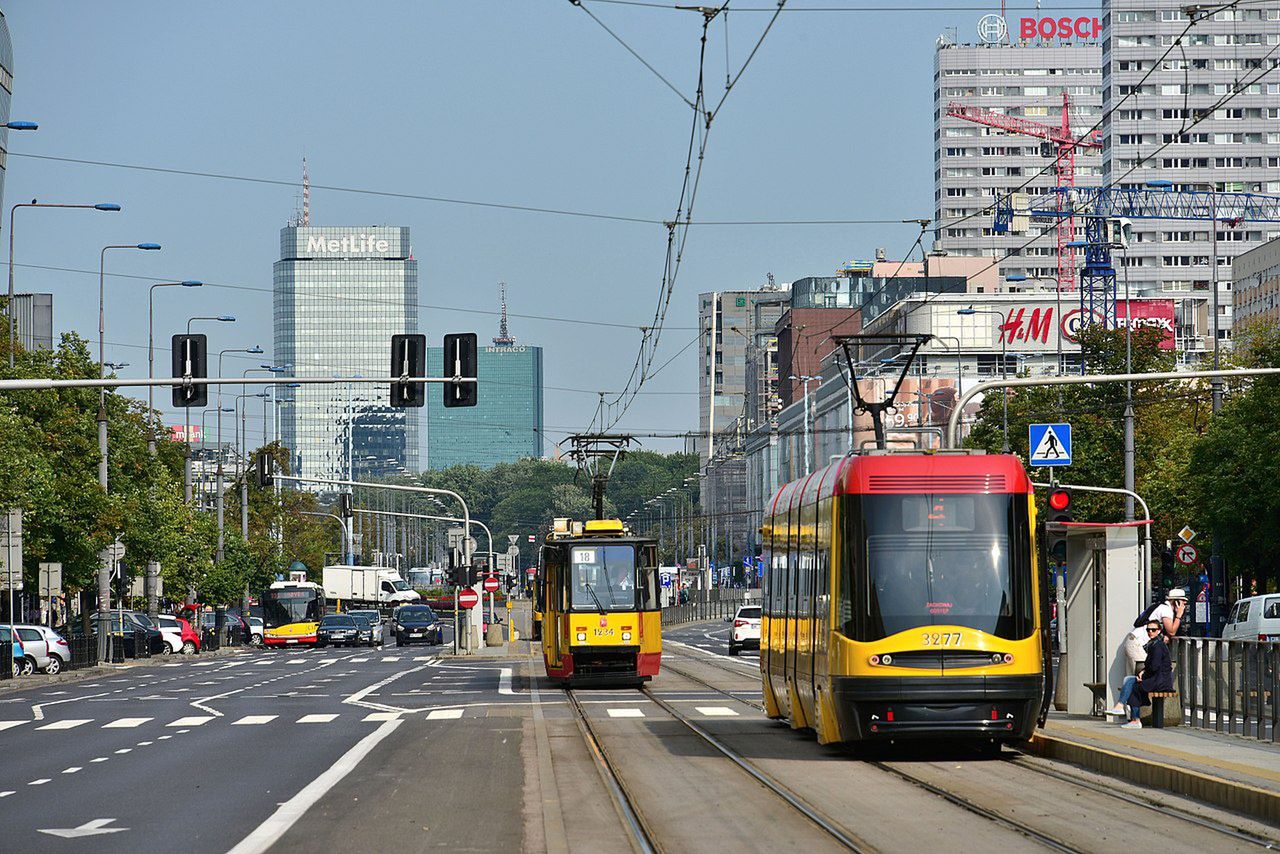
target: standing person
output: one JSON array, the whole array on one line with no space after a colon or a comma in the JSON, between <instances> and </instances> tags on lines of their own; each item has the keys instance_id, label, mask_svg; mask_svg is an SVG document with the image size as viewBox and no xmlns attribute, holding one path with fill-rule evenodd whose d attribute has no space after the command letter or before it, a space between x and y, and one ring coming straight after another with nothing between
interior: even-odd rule
<instances>
[{"instance_id":1,"label":"standing person","mask_svg":"<svg viewBox=\"0 0 1280 854\"><path fill-rule=\"evenodd\" d=\"M1146 630L1146 621L1159 623L1167 637L1175 637L1181 625L1187 602L1187 594L1183 588L1173 588L1168 591L1165 601L1154 608L1146 615L1146 620L1140 623L1126 638L1124 649L1128 663L1128 675L1137 674L1138 665L1144 662L1146 657L1145 648L1149 639Z\"/></svg>"},{"instance_id":2,"label":"standing person","mask_svg":"<svg viewBox=\"0 0 1280 854\"><path fill-rule=\"evenodd\" d=\"M1145 664L1142 674L1135 676L1127 676L1121 689L1116 707L1106 712L1110 715L1123 716L1129 718L1123 727L1135 729L1142 728L1140 720L1141 707L1150 704L1149 694L1173 691L1172 661L1167 644L1168 637L1161 622L1150 620L1142 629L1149 639L1145 647Z\"/></svg>"}]
</instances>

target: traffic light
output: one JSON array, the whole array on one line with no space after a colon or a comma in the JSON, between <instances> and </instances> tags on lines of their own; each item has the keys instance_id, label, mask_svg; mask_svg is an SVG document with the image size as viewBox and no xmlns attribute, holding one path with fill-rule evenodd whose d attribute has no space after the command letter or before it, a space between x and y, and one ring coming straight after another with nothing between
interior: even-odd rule
<instances>
[{"instance_id":1,"label":"traffic light","mask_svg":"<svg viewBox=\"0 0 1280 854\"><path fill-rule=\"evenodd\" d=\"M478 383L474 381L477 376L477 333L445 334L443 352L443 376L447 378L471 379L467 382L444 382L444 407L471 407L478 404Z\"/></svg>"},{"instance_id":2,"label":"traffic light","mask_svg":"<svg viewBox=\"0 0 1280 854\"><path fill-rule=\"evenodd\" d=\"M391 377L424 377L426 368L426 336L421 334L397 334L392 336L391 349ZM422 407L425 403L425 383L417 383L393 381L390 387L390 405L394 407Z\"/></svg>"},{"instance_id":3,"label":"traffic light","mask_svg":"<svg viewBox=\"0 0 1280 854\"><path fill-rule=\"evenodd\" d=\"M1048 510L1045 521L1049 524L1073 521L1072 509L1073 495L1068 489L1056 488L1050 491L1046 499ZM1067 559L1067 536L1064 530L1046 530L1046 550L1049 566L1053 568L1064 566Z\"/></svg>"},{"instance_id":4,"label":"traffic light","mask_svg":"<svg viewBox=\"0 0 1280 854\"><path fill-rule=\"evenodd\" d=\"M339 496L339 515L346 520L352 518L353 514L352 495L349 493L341 493Z\"/></svg>"},{"instance_id":5,"label":"traffic light","mask_svg":"<svg viewBox=\"0 0 1280 854\"><path fill-rule=\"evenodd\" d=\"M171 344L172 376L176 379L207 379L207 335L201 334L176 334L172 336ZM188 408L208 406L208 387L202 384L189 386L176 384L172 388L172 406Z\"/></svg>"},{"instance_id":6,"label":"traffic light","mask_svg":"<svg viewBox=\"0 0 1280 854\"><path fill-rule=\"evenodd\" d=\"M255 463L257 484L259 488L271 488L274 483L275 459L268 450L258 450Z\"/></svg>"}]
</instances>

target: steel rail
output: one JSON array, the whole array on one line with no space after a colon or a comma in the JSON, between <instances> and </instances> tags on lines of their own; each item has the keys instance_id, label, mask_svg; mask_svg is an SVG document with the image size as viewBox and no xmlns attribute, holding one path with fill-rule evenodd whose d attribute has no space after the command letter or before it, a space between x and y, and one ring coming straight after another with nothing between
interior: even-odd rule
<instances>
[{"instance_id":1,"label":"steel rail","mask_svg":"<svg viewBox=\"0 0 1280 854\"><path fill-rule=\"evenodd\" d=\"M604 747L600 741L585 711L572 689L566 688L565 692L576 715L576 721L621 817L632 837L633 843L637 850L649 854L663 850L656 843L650 827L640 811Z\"/></svg>"}]
</instances>

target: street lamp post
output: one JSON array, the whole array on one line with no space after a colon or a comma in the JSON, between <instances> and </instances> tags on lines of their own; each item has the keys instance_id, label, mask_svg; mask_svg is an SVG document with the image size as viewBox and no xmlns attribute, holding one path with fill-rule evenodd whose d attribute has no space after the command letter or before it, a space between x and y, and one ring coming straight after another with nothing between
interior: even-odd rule
<instances>
[{"instance_id":1,"label":"street lamp post","mask_svg":"<svg viewBox=\"0 0 1280 854\"><path fill-rule=\"evenodd\" d=\"M187 504L191 503L193 499L192 478L192 467L190 446L191 442L190 433L190 407L184 407L184 497ZM186 327L187 335L191 334L191 324L196 321L219 322L235 322L236 317L228 315L218 316L196 316L188 319Z\"/></svg>"},{"instance_id":2,"label":"street lamp post","mask_svg":"<svg viewBox=\"0 0 1280 854\"><path fill-rule=\"evenodd\" d=\"M235 410L229 407L218 409L211 407L207 407L202 410L200 420L202 443L208 435L207 426L207 419L210 414L223 413L231 413ZM208 491L203 485L205 480L202 477L202 486L199 498L199 505L200 509L204 510L204 499Z\"/></svg>"},{"instance_id":3,"label":"street lamp post","mask_svg":"<svg viewBox=\"0 0 1280 854\"><path fill-rule=\"evenodd\" d=\"M809 392L809 383L820 378L807 375L791 375L787 378L792 381L802 381L804 390L804 451L805 475L809 474L811 470L811 451L810 447L811 441L810 433Z\"/></svg>"},{"instance_id":4,"label":"street lamp post","mask_svg":"<svg viewBox=\"0 0 1280 854\"><path fill-rule=\"evenodd\" d=\"M1007 324L1007 313L992 309L976 309L971 305L967 308L957 310L957 314L963 316L971 316L975 314L990 314L1001 318L1002 326L1000 330L1001 346L1001 378L1007 380L1007 336L1005 328ZM1008 423L1008 390L1006 386L1003 390L1003 435L1002 452L1006 454L1010 453L1011 448L1009 440Z\"/></svg>"},{"instance_id":5,"label":"street lamp post","mask_svg":"<svg viewBox=\"0 0 1280 854\"><path fill-rule=\"evenodd\" d=\"M154 293L157 288L170 287L201 287L203 283L196 280L186 280L178 282L166 282L150 285L148 296L148 379L154 379ZM148 387L148 420L151 426L148 435L148 453L154 457L157 453L157 442L155 422L154 387Z\"/></svg>"},{"instance_id":6,"label":"street lamp post","mask_svg":"<svg viewBox=\"0 0 1280 854\"><path fill-rule=\"evenodd\" d=\"M218 412L216 432L217 439L216 491L215 495L218 536L215 562L222 562L224 555L225 538L224 521L224 501L223 490L224 480L223 449L221 440L222 410L222 387L219 383L216 408ZM243 353L260 355L264 352L259 345L248 348L227 348L218 352L218 377L223 378L223 359L226 353Z\"/></svg>"},{"instance_id":7,"label":"street lamp post","mask_svg":"<svg viewBox=\"0 0 1280 854\"><path fill-rule=\"evenodd\" d=\"M98 648L99 657L105 660L108 656L111 560L109 550L105 548L101 554L98 576L98 603L101 626ZM134 244L116 244L104 246L100 253L99 314L99 379L106 379L105 342L105 255L108 250L115 249L158 250L162 247L154 242ZM98 481L105 495L108 491L108 446L106 396L106 387L100 390L97 424L99 455Z\"/></svg>"}]
</instances>

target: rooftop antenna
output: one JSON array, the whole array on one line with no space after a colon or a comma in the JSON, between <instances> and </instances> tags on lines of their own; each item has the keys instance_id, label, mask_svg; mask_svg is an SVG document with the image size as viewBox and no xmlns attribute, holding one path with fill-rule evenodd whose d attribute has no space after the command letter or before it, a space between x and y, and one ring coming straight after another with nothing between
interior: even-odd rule
<instances>
[{"instance_id":1,"label":"rooftop antenna","mask_svg":"<svg viewBox=\"0 0 1280 854\"><path fill-rule=\"evenodd\" d=\"M509 334L506 295L506 282L500 282L500 298L501 302L500 325L498 336L492 339L495 346L511 346L515 344L515 339Z\"/></svg>"},{"instance_id":2,"label":"rooftop antenna","mask_svg":"<svg viewBox=\"0 0 1280 854\"><path fill-rule=\"evenodd\" d=\"M305 227L310 225L309 199L310 197L309 180L309 176L306 158L304 155L303 162L302 193L302 209L300 225Z\"/></svg>"}]
</instances>

